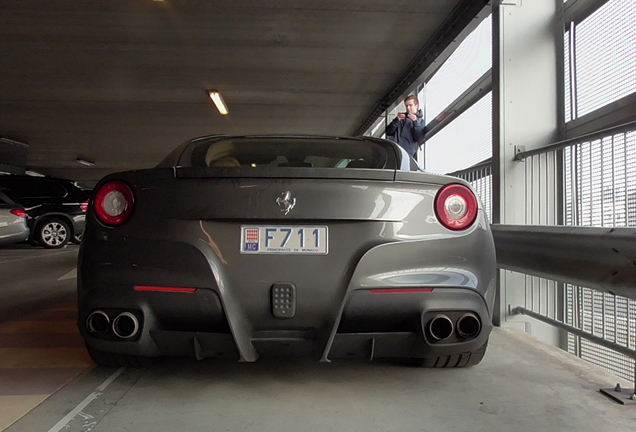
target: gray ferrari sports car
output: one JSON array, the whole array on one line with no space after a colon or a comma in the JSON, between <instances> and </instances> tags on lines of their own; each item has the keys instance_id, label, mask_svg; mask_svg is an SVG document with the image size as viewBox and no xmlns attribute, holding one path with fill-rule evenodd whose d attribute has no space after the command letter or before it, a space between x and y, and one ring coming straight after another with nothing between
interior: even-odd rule
<instances>
[{"instance_id":1,"label":"gray ferrari sports car","mask_svg":"<svg viewBox=\"0 0 636 432\"><path fill-rule=\"evenodd\" d=\"M312 356L322 361L339 358L409 358L426 367L463 367L478 364L484 356L492 324L496 265L494 245L488 221L471 187L460 179L423 172L400 147L389 141L369 137L343 138L313 136L236 136L217 135L188 140L153 169L116 173L101 180L94 190L80 252L78 283L80 329L92 358L100 365L143 365L152 358L162 356L221 357L253 362L260 356Z\"/></svg>"}]
</instances>

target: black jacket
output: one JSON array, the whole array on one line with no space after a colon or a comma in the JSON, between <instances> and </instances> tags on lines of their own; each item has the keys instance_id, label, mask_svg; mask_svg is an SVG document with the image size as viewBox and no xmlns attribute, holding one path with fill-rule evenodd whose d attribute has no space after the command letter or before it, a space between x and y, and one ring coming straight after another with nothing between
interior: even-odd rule
<instances>
[{"instance_id":1,"label":"black jacket","mask_svg":"<svg viewBox=\"0 0 636 432\"><path fill-rule=\"evenodd\" d=\"M396 117L387 127L385 131L387 138L395 142L403 148L411 157L416 158L418 147L425 141L425 125L422 110L418 108L417 115L418 119L414 121L407 117L406 119L400 120Z\"/></svg>"}]
</instances>

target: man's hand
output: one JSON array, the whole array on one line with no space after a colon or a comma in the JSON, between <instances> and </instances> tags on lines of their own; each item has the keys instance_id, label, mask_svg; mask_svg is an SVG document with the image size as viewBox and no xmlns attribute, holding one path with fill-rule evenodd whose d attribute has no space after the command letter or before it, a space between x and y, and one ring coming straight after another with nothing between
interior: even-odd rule
<instances>
[{"instance_id":1,"label":"man's hand","mask_svg":"<svg viewBox=\"0 0 636 432\"><path fill-rule=\"evenodd\" d=\"M415 114L409 113L408 116L408 118L412 120L412 121L416 121L418 118Z\"/></svg>"},{"instance_id":2,"label":"man's hand","mask_svg":"<svg viewBox=\"0 0 636 432\"><path fill-rule=\"evenodd\" d=\"M398 120L402 121L402 119L403 121L406 117L405 113L398 113L397 116Z\"/></svg>"}]
</instances>

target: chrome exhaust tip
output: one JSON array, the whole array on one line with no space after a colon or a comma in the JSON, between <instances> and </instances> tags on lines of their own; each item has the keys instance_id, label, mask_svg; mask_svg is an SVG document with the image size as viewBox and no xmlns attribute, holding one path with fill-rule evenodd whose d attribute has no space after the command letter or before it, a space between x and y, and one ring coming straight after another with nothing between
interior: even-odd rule
<instances>
[{"instance_id":1,"label":"chrome exhaust tip","mask_svg":"<svg viewBox=\"0 0 636 432\"><path fill-rule=\"evenodd\" d=\"M435 340L440 341L446 339L452 335L454 328L452 320L447 316L442 314L438 314L430 321L428 325L428 329L430 334Z\"/></svg>"},{"instance_id":2,"label":"chrome exhaust tip","mask_svg":"<svg viewBox=\"0 0 636 432\"><path fill-rule=\"evenodd\" d=\"M139 329L139 323L136 317L132 313L128 312L122 312L113 320L112 325L112 329L114 334L118 337L122 339L128 339L134 337L138 333Z\"/></svg>"},{"instance_id":3,"label":"chrome exhaust tip","mask_svg":"<svg viewBox=\"0 0 636 432\"><path fill-rule=\"evenodd\" d=\"M89 315L86 320L86 327L91 334L104 334L108 331L110 324L110 319L108 315L104 312L100 310L96 310Z\"/></svg>"},{"instance_id":4,"label":"chrome exhaust tip","mask_svg":"<svg viewBox=\"0 0 636 432\"><path fill-rule=\"evenodd\" d=\"M457 332L460 337L465 338L469 338L474 337L478 335L481 329L481 324L479 318L475 314L471 313L467 313L460 317L457 323Z\"/></svg>"}]
</instances>

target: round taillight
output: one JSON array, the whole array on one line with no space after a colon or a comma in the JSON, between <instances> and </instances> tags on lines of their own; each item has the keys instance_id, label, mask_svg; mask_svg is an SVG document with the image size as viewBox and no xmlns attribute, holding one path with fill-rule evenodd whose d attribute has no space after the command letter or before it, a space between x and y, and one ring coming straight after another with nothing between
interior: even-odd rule
<instances>
[{"instance_id":1,"label":"round taillight","mask_svg":"<svg viewBox=\"0 0 636 432\"><path fill-rule=\"evenodd\" d=\"M131 189L124 183L120 181L110 181L99 188L95 195L94 202L94 209L96 217L103 223L110 226L115 226L120 225L129 219L133 211L134 205L134 196Z\"/></svg>"},{"instance_id":2,"label":"round taillight","mask_svg":"<svg viewBox=\"0 0 636 432\"><path fill-rule=\"evenodd\" d=\"M476 198L472 191L466 186L459 184L448 184L438 191L434 204L436 216L442 225L451 230L461 230L470 227L474 222L476 218L478 209L478 203Z\"/></svg>"}]
</instances>

